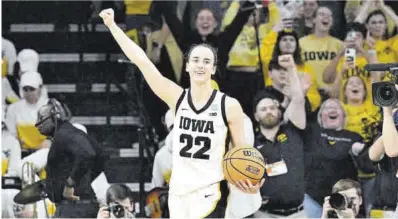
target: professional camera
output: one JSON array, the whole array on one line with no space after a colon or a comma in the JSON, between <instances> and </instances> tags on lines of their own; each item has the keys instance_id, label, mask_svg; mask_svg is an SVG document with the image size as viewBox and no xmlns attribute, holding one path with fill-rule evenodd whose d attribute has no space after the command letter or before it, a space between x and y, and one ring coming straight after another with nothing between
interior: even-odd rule
<instances>
[{"instance_id":1,"label":"professional camera","mask_svg":"<svg viewBox=\"0 0 398 219\"><path fill-rule=\"evenodd\" d=\"M106 210L107 211L108 211L113 214L116 218L121 218L125 216L125 211L123 206L117 203L111 203Z\"/></svg>"},{"instance_id":2,"label":"professional camera","mask_svg":"<svg viewBox=\"0 0 398 219\"><path fill-rule=\"evenodd\" d=\"M337 210L344 210L348 208L352 208L353 204L351 200L347 198L344 194L338 193L334 193L330 196L329 203L331 207Z\"/></svg>"},{"instance_id":3,"label":"professional camera","mask_svg":"<svg viewBox=\"0 0 398 219\"><path fill-rule=\"evenodd\" d=\"M330 196L329 201L329 203L332 208L336 210L344 210L348 208L352 208L353 206L353 204L351 200L350 200L344 195L340 193L334 193ZM331 211L327 212L327 218L339 218L336 212L334 211Z\"/></svg>"},{"instance_id":4,"label":"professional camera","mask_svg":"<svg viewBox=\"0 0 398 219\"><path fill-rule=\"evenodd\" d=\"M374 105L383 107L394 106L398 103L398 92L395 87L394 83L388 82L378 82L372 84L372 96Z\"/></svg>"},{"instance_id":5,"label":"professional camera","mask_svg":"<svg viewBox=\"0 0 398 219\"><path fill-rule=\"evenodd\" d=\"M392 64L370 64L364 67L368 71L389 71L386 76L392 80L389 82L385 81L381 82L377 82L372 84L372 97L374 105L383 107L394 106L398 103L398 92L395 87L395 84L398 84L398 63Z\"/></svg>"}]
</instances>

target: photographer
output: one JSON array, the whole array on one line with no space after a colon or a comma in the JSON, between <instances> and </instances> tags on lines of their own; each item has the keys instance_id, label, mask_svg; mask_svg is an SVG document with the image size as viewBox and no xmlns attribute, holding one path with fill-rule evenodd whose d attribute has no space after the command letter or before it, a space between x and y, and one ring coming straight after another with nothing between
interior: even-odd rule
<instances>
[{"instance_id":1,"label":"photographer","mask_svg":"<svg viewBox=\"0 0 398 219\"><path fill-rule=\"evenodd\" d=\"M323 206L322 218L362 218L358 215L362 202L362 192L361 187L359 183L353 180L349 179L342 179L335 184L332 189L332 195L325 198Z\"/></svg>"},{"instance_id":2,"label":"photographer","mask_svg":"<svg viewBox=\"0 0 398 219\"><path fill-rule=\"evenodd\" d=\"M371 217L393 217L394 211L396 210L398 197L397 198L398 184L397 170L398 168L398 158L392 156L394 155L393 150L398 145L390 143L394 143L396 136L390 134L395 134L398 125L397 116L397 112L392 113L391 107L383 107L384 111L383 128L382 134L369 149L369 156L372 161L375 162L376 172L375 184L373 189L374 193L372 209L370 213Z\"/></svg>"},{"instance_id":3,"label":"photographer","mask_svg":"<svg viewBox=\"0 0 398 219\"><path fill-rule=\"evenodd\" d=\"M135 218L134 209L133 195L131 190L126 185L122 184L116 184L111 186L107 189L106 196L106 202L107 206L101 207L97 215L97 219L110 218Z\"/></svg>"},{"instance_id":4,"label":"photographer","mask_svg":"<svg viewBox=\"0 0 398 219\"><path fill-rule=\"evenodd\" d=\"M392 158L394 157L398 157L398 135L397 128L396 128L398 124L398 115L396 109L393 113L392 107L383 107L383 130L382 135L384 146L385 153L390 157Z\"/></svg>"}]
</instances>

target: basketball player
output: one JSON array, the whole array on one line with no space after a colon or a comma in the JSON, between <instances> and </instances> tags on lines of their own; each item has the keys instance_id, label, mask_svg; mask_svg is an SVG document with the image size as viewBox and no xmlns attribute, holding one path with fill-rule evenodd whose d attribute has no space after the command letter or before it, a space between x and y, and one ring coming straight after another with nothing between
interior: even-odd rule
<instances>
[{"instance_id":1,"label":"basketball player","mask_svg":"<svg viewBox=\"0 0 398 219\"><path fill-rule=\"evenodd\" d=\"M164 77L146 55L144 51L124 34L114 21L114 12L111 8L101 11L100 16L127 57L136 64L154 93L167 103L170 109L175 113L176 117L174 124L172 172L170 183L169 198L169 208L171 218L200 218L207 217L220 218L225 216L225 210L227 196L221 193L227 186L222 171L222 161L227 149L227 133L231 134L232 143L236 147L246 147L244 135L243 111L238 101L214 90L211 86L211 76L215 74L217 60L216 53L211 46L204 44L196 45L189 51L186 69L190 76L191 87L186 90ZM234 183L236 187L247 193L255 194L263 184L264 180L254 186L247 180Z\"/></svg>"}]
</instances>

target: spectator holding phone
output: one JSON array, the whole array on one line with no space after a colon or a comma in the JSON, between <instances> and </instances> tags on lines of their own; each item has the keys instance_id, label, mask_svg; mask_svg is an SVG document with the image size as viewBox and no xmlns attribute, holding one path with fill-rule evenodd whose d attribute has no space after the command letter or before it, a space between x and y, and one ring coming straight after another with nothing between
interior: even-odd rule
<instances>
[{"instance_id":1,"label":"spectator holding phone","mask_svg":"<svg viewBox=\"0 0 398 219\"><path fill-rule=\"evenodd\" d=\"M375 48L375 40L372 38L364 25L359 23L351 23L349 26L346 36L344 46L338 54L326 68L323 74L323 79L325 83L340 83L340 90L328 93L332 96L338 95L341 101L344 101L344 86L347 82L349 77L354 76L358 76L365 82L366 88L366 97L365 101L371 101L371 84L374 82L380 81L381 77L381 73L371 73L364 70L364 66L367 64L373 64L378 63ZM370 49L366 52L364 48L365 43ZM347 69L343 69L345 64Z\"/></svg>"},{"instance_id":2,"label":"spectator holding phone","mask_svg":"<svg viewBox=\"0 0 398 219\"><path fill-rule=\"evenodd\" d=\"M329 83L333 82L333 86L330 86L329 94L335 97L339 97L342 102L347 115L347 123L344 129L360 134L365 140L365 145L371 145L374 139L377 134L379 122L381 118L379 107L372 104L372 97L371 84L380 80L381 74L376 72L371 74L363 69L367 63L373 64L378 62L374 48L374 39L372 38L364 25L359 23L351 23L349 27L344 45L338 56L331 62L324 72L324 79L325 83ZM374 180L374 174L366 174L360 170L359 173L359 182L361 183L364 194L364 204L367 214L370 210L372 193ZM363 47L364 43L371 49L366 52Z\"/></svg>"}]
</instances>

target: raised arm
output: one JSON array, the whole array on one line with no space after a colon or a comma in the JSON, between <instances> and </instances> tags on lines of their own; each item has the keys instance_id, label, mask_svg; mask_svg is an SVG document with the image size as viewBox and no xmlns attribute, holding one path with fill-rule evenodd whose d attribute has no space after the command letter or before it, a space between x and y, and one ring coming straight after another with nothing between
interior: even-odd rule
<instances>
[{"instance_id":1,"label":"raised arm","mask_svg":"<svg viewBox=\"0 0 398 219\"><path fill-rule=\"evenodd\" d=\"M114 13L113 9L105 9L100 14L106 26L108 27L114 38L125 54L133 63L137 65L153 92L165 102L167 103L170 108L174 110L176 102L182 93L183 89L173 82L162 75L155 66L150 60L147 56L145 52L126 35L117 25L114 20Z\"/></svg>"},{"instance_id":2,"label":"raised arm","mask_svg":"<svg viewBox=\"0 0 398 219\"><path fill-rule=\"evenodd\" d=\"M394 22L395 26L398 26L398 17L396 13L390 8L388 7L384 4L384 0L377 0L376 3L376 7L380 8L380 10L382 10L387 17L388 17Z\"/></svg>"},{"instance_id":3,"label":"raised arm","mask_svg":"<svg viewBox=\"0 0 398 219\"><path fill-rule=\"evenodd\" d=\"M185 25L184 24L178 16L177 12L175 7L172 7L172 2L168 1L157 1L155 6L159 9L156 10L157 12L162 14L164 18L164 22L168 25L169 30L173 35L177 44L179 47L183 52L187 51L190 45L186 42L187 39L187 35L190 29L190 28ZM187 4L191 4L188 1Z\"/></svg>"},{"instance_id":4,"label":"raised arm","mask_svg":"<svg viewBox=\"0 0 398 219\"><path fill-rule=\"evenodd\" d=\"M240 12L237 16L236 15L230 25L226 26L224 31L220 33L219 37L219 41L221 42L218 49L220 50L219 53L224 53L228 54L232 47L235 41L241 32L244 26L247 22L252 12L253 11L242 11L244 12ZM253 5L253 3L249 1L245 1L242 6L242 8L249 7Z\"/></svg>"},{"instance_id":5,"label":"raised arm","mask_svg":"<svg viewBox=\"0 0 398 219\"><path fill-rule=\"evenodd\" d=\"M300 78L298 74L296 66L293 59L292 55L283 55L278 58L279 64L283 67L287 69L289 76L290 86L288 86L290 90L292 98L286 110L286 114L289 120L298 128L303 130L306 126L305 98L305 95L303 91Z\"/></svg>"},{"instance_id":6,"label":"raised arm","mask_svg":"<svg viewBox=\"0 0 398 219\"><path fill-rule=\"evenodd\" d=\"M379 137L373 144L369 149L369 157L372 161L376 162L380 161L383 157L385 153L385 151L382 137Z\"/></svg>"},{"instance_id":7,"label":"raised arm","mask_svg":"<svg viewBox=\"0 0 398 219\"><path fill-rule=\"evenodd\" d=\"M375 5L374 1L365 1L360 8L360 9L354 21L355 22L364 23L368 15L368 13L370 9L375 7Z\"/></svg>"},{"instance_id":8,"label":"raised arm","mask_svg":"<svg viewBox=\"0 0 398 219\"><path fill-rule=\"evenodd\" d=\"M383 111L384 119L383 117L382 137L386 154L390 157L397 157L398 155L398 133L395 126L393 116L393 112L391 107L383 107Z\"/></svg>"}]
</instances>

